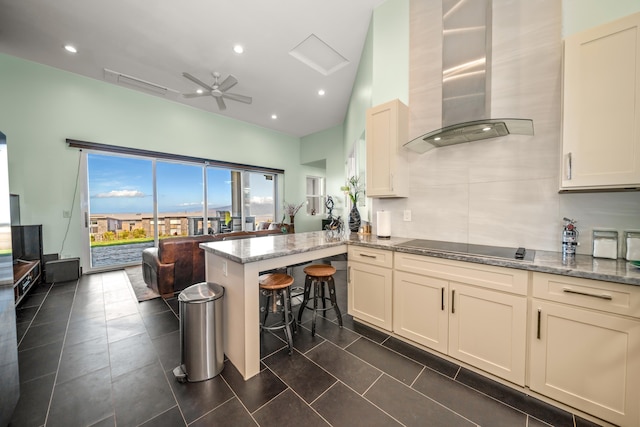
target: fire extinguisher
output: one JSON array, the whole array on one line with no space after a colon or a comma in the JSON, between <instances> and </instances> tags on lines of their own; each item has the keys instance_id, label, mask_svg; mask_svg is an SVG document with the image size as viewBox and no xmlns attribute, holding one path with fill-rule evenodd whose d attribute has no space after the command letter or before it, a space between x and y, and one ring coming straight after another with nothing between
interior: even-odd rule
<instances>
[{"instance_id":1,"label":"fire extinguisher","mask_svg":"<svg viewBox=\"0 0 640 427\"><path fill-rule=\"evenodd\" d=\"M578 237L579 233L575 225L576 221L565 217L563 219L565 222L562 234L562 253L563 257L576 255L576 248L578 244Z\"/></svg>"}]
</instances>

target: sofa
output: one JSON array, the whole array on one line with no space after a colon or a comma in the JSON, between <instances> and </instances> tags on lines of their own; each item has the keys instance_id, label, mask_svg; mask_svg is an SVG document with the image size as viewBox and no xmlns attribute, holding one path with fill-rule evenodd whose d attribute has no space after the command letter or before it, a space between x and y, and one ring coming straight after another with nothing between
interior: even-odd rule
<instances>
[{"instance_id":1,"label":"sofa","mask_svg":"<svg viewBox=\"0 0 640 427\"><path fill-rule=\"evenodd\" d=\"M157 248L148 248L143 251L142 258L143 277L147 286L165 298L173 297L175 293L180 291L191 285L205 280L205 261L204 250L199 247L201 243L226 240L249 238L273 234L282 234L281 229L275 230L263 230L248 232L236 232L194 236L165 238L161 239Z\"/></svg>"}]
</instances>

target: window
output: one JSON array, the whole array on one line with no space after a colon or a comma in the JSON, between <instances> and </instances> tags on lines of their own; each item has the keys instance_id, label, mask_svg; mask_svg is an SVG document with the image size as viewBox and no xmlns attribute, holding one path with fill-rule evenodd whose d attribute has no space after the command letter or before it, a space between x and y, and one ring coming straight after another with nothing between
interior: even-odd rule
<instances>
[{"instance_id":1,"label":"window","mask_svg":"<svg viewBox=\"0 0 640 427\"><path fill-rule=\"evenodd\" d=\"M245 231L252 231L258 229L264 229L268 228L268 224L275 221L275 184L276 180L274 174L268 174L252 172L244 172L243 177L243 199L245 223Z\"/></svg>"},{"instance_id":2,"label":"window","mask_svg":"<svg viewBox=\"0 0 640 427\"><path fill-rule=\"evenodd\" d=\"M324 178L320 177L307 176L306 181L306 186L307 214L312 215L323 214L325 213L324 198Z\"/></svg>"},{"instance_id":3,"label":"window","mask_svg":"<svg viewBox=\"0 0 640 427\"><path fill-rule=\"evenodd\" d=\"M73 140L67 140L69 146L86 150L83 154L86 163L85 190L82 197L87 207L88 224L85 254L90 260L90 269L118 265L128 265L140 262L142 250L157 243L157 238L246 230L255 230L258 225L265 228L275 220L276 208L277 177L283 170L239 164Z\"/></svg>"}]
</instances>

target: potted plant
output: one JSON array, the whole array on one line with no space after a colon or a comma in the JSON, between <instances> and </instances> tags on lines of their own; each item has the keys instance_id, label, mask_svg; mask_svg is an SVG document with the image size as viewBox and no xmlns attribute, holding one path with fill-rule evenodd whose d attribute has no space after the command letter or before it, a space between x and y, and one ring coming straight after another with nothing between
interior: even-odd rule
<instances>
[{"instance_id":1,"label":"potted plant","mask_svg":"<svg viewBox=\"0 0 640 427\"><path fill-rule=\"evenodd\" d=\"M304 201L298 205L284 202L283 205L283 218L282 223L284 223L284 220L287 214L290 218L289 233L295 233L294 226L294 220L295 216L300 209L305 203Z\"/></svg>"}]
</instances>

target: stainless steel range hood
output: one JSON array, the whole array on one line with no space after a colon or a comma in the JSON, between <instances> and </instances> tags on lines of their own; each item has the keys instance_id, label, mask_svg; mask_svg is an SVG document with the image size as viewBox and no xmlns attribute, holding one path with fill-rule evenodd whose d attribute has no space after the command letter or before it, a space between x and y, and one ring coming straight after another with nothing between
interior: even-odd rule
<instances>
[{"instance_id":1,"label":"stainless steel range hood","mask_svg":"<svg viewBox=\"0 0 640 427\"><path fill-rule=\"evenodd\" d=\"M435 148L513 134L533 135L533 121L529 119L509 118L490 118L491 106L491 54L492 4L491 0L443 0L442 4L443 18L442 63L443 72L442 93L442 128L428 133L405 144L406 148L422 153Z\"/></svg>"}]
</instances>

